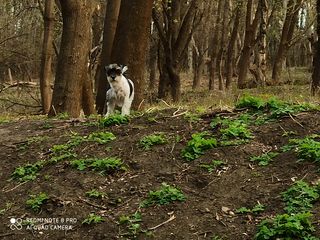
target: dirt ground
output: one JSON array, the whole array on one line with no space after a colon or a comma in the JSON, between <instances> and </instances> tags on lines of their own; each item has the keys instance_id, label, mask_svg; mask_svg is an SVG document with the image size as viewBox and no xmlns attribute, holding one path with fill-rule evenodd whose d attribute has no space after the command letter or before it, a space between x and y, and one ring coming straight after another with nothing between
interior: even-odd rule
<instances>
[{"instance_id":1,"label":"dirt ground","mask_svg":"<svg viewBox=\"0 0 320 240\"><path fill-rule=\"evenodd\" d=\"M312 163L298 163L295 154L291 152L279 154L269 166L261 167L249 161L250 156L257 155L269 150L276 150L288 143L289 137L283 133L293 131L297 133L297 138L320 132L320 112L302 113L260 126L250 126L255 138L248 143L240 146L218 147L208 151L201 157L191 162L186 162L181 156L181 151L193 133L200 131L211 131L209 124L215 113L203 116L199 122L191 123L174 109L151 113L132 119L129 124L102 129L97 126L90 126L89 121L51 120L20 120L0 124L0 209L6 209L0 216L0 239L129 239L134 237L126 235L129 230L123 225L118 224L120 216L133 214L138 210L141 202L146 198L149 191L157 189L165 182L182 190L186 197L186 202L176 202L166 205L141 208L141 229L148 232L138 234L136 239L159 239L163 240L176 239L211 239L215 236L225 239L236 240L253 239L257 229L257 225L261 220L284 212L280 193L286 190L296 180L302 179L309 182L319 179L318 167ZM122 158L128 170L105 176L92 171L79 171L73 168L65 161L44 167L36 180L23 183L11 179L11 174L18 166L48 158L48 151L53 145L66 143L70 134L88 135L92 132L104 130L114 133L117 139L105 145L95 143L83 143L75 150L80 157L100 157L113 156ZM52 229L28 230L24 224L21 230L9 222L12 218L25 220L31 218L59 219L72 229ZM163 145L155 146L146 152L137 145L141 138L155 132L164 132L169 142ZM26 207L26 201L30 194L46 192L50 198L37 213ZM259 202L267 207L264 212L257 214L234 214L235 210L241 207L252 207ZM223 160L228 164L211 173L199 166L200 163L207 163L215 159ZM101 223L88 225L80 224L90 212L103 216L105 221ZM320 237L320 203L317 201L313 210L316 229L315 236ZM106 197L99 199L91 199L84 194L94 188L104 192ZM46 136L43 141L32 143L26 147L21 148L27 139L36 136ZM182 140L177 142L177 135ZM5 208L11 202L10 208Z\"/></svg>"}]
</instances>

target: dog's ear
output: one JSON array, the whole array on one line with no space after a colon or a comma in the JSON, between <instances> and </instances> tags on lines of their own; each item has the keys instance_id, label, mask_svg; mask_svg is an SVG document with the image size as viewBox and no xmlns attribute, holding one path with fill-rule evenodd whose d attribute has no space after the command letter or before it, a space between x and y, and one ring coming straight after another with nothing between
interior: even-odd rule
<instances>
[{"instance_id":1,"label":"dog's ear","mask_svg":"<svg viewBox=\"0 0 320 240\"><path fill-rule=\"evenodd\" d=\"M121 65L121 70L123 75L128 69L128 67L124 65Z\"/></svg>"}]
</instances>

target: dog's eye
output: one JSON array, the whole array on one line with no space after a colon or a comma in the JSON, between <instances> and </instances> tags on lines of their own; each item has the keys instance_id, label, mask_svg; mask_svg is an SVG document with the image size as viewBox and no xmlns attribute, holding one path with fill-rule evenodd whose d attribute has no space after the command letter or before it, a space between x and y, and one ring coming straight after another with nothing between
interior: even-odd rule
<instances>
[{"instance_id":1,"label":"dog's eye","mask_svg":"<svg viewBox=\"0 0 320 240\"><path fill-rule=\"evenodd\" d=\"M122 73L121 69L116 69L115 72L117 75L121 75Z\"/></svg>"},{"instance_id":2,"label":"dog's eye","mask_svg":"<svg viewBox=\"0 0 320 240\"><path fill-rule=\"evenodd\" d=\"M106 73L108 74L106 75L111 75L112 71L110 68L109 71L108 69Z\"/></svg>"}]
</instances>

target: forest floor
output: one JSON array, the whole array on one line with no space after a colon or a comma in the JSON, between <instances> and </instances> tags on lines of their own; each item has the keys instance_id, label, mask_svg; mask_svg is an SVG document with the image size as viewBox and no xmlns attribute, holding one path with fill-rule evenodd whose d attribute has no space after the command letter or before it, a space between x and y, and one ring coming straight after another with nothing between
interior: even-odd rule
<instances>
[{"instance_id":1,"label":"forest floor","mask_svg":"<svg viewBox=\"0 0 320 240\"><path fill-rule=\"evenodd\" d=\"M297 162L298 158L294 150L283 152L279 149L289 143L289 139L296 138L301 139L311 135L320 133L320 111L301 112L280 117L273 121L267 121L261 125L251 124L247 127L253 136L238 144L227 146L219 145L210 149L193 161L187 161L181 154L194 133L205 132L219 138L219 127L213 128L210 124L215 117L235 119L248 111L244 109L233 111L212 112L199 115L188 114L181 109L168 109L143 114L132 118L129 123L102 128L97 119L77 120L46 119L34 120L23 119L0 123L0 192L0 239L180 239L228 239L232 240L253 239L258 230L258 224L263 220L285 213L285 203L281 194L294 184L296 180L302 180L310 184L319 182L319 166L309 161ZM108 157L116 157L122 160L124 165L120 169L111 171L95 171L93 166L84 165L83 161L74 167L71 162L75 160L86 159L102 159ZM179 201L174 197L166 200L164 205L158 204L143 206L151 192L160 189L163 183L179 189L173 192L183 194ZM166 141L162 144L152 146L146 151L141 145L140 141L143 137L161 132ZM279 153L270 163L263 167L249 160L253 156L257 156L271 151ZM311 211L313 215L312 222L315 228L313 236L320 237L320 202L316 200ZM89 137L94 132L112 132L116 138L105 142ZM39 193L44 193L45 197L39 197L32 202L30 195L38 196ZM261 211L250 211L257 205L264 206ZM90 225L83 223L92 212ZM249 212L238 213L241 207L246 207ZM213 160L221 160L214 165Z\"/></svg>"}]
</instances>

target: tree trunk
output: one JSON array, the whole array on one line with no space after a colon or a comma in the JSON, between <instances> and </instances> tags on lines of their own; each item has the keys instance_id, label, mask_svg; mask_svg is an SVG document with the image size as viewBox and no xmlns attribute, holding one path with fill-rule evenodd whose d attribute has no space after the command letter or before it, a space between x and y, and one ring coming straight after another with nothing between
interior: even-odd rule
<instances>
[{"instance_id":1,"label":"tree trunk","mask_svg":"<svg viewBox=\"0 0 320 240\"><path fill-rule=\"evenodd\" d=\"M45 6L43 14L44 24L44 30L43 45L41 61L40 82L40 87L42 107L43 114L47 114L49 112L51 103L51 82L53 77L52 70L53 48L54 21L54 4L55 6L54 0L45 0Z\"/></svg>"},{"instance_id":2,"label":"tree trunk","mask_svg":"<svg viewBox=\"0 0 320 240\"><path fill-rule=\"evenodd\" d=\"M63 29L61 41L60 53L58 59L52 104L49 114L52 116L64 112L68 113L70 117L79 117L81 108L83 84L88 75L88 69L87 69L90 45L91 41L90 37L91 25L91 19L93 8L92 0L84 0L80 1L76 0L60 0L63 22Z\"/></svg>"},{"instance_id":3,"label":"tree trunk","mask_svg":"<svg viewBox=\"0 0 320 240\"><path fill-rule=\"evenodd\" d=\"M220 40L219 42L221 31L222 33L221 20L222 9L223 3L225 1L219 0L218 4L217 17L214 32L214 36L212 40L209 44L210 51L209 49L210 62L208 63L209 73L209 90L213 90L214 88L215 75L216 71L217 61L217 57L219 46Z\"/></svg>"},{"instance_id":4,"label":"tree trunk","mask_svg":"<svg viewBox=\"0 0 320 240\"><path fill-rule=\"evenodd\" d=\"M254 43L257 29L259 20L259 10L260 0L253 21L250 19L252 18L253 0L248 0L247 6L246 19L246 26L244 44L240 58L238 67L239 69L238 84L238 88L243 89L244 87L245 89L248 84L246 79L250 63L250 58L254 47Z\"/></svg>"},{"instance_id":5,"label":"tree trunk","mask_svg":"<svg viewBox=\"0 0 320 240\"><path fill-rule=\"evenodd\" d=\"M149 79L149 84L148 89L151 93L152 92L155 90L156 82L156 72L157 68L158 52L159 45L158 36L155 29L154 29L152 33L151 40L151 44L149 52L149 70L150 74Z\"/></svg>"},{"instance_id":6,"label":"tree trunk","mask_svg":"<svg viewBox=\"0 0 320 240\"><path fill-rule=\"evenodd\" d=\"M314 96L320 96L320 42L319 37L315 45L313 68L312 78L311 89L311 94ZM317 24L316 31L318 36L320 36L320 0L317 0L317 4L316 8L317 12Z\"/></svg>"},{"instance_id":7,"label":"tree trunk","mask_svg":"<svg viewBox=\"0 0 320 240\"><path fill-rule=\"evenodd\" d=\"M104 23L103 42L102 46L100 63L98 64L97 73L98 74L97 79L98 79L97 84L96 107L96 109L99 114L103 114L104 109L105 105L106 96L106 92L109 87L108 80L107 82L104 65L105 66L111 63L111 54L114 38L116 31L121 2L121 0L108 0L106 10L105 20Z\"/></svg>"},{"instance_id":8,"label":"tree trunk","mask_svg":"<svg viewBox=\"0 0 320 240\"><path fill-rule=\"evenodd\" d=\"M153 4L153 0L122 0L114 42L111 57L112 61L122 64L128 65L130 76L135 85L135 97L133 103L133 108L136 110L144 98L145 86L146 52L149 37L151 22L151 16Z\"/></svg>"},{"instance_id":9,"label":"tree trunk","mask_svg":"<svg viewBox=\"0 0 320 240\"><path fill-rule=\"evenodd\" d=\"M278 85L280 81L282 69L285 62L287 53L288 53L293 36L295 28L298 18L299 11L298 11L301 6L303 0L289 0L287 7L287 11L282 31L282 33L278 49L273 67L272 76L272 82L274 85Z\"/></svg>"},{"instance_id":10,"label":"tree trunk","mask_svg":"<svg viewBox=\"0 0 320 240\"><path fill-rule=\"evenodd\" d=\"M241 8L240 4L242 3L237 3L239 4L237 7L235 16L234 23L230 39L227 51L226 64L226 89L230 89L232 81L233 73L233 72L234 52L236 44L237 37L240 23L240 18Z\"/></svg>"}]
</instances>

